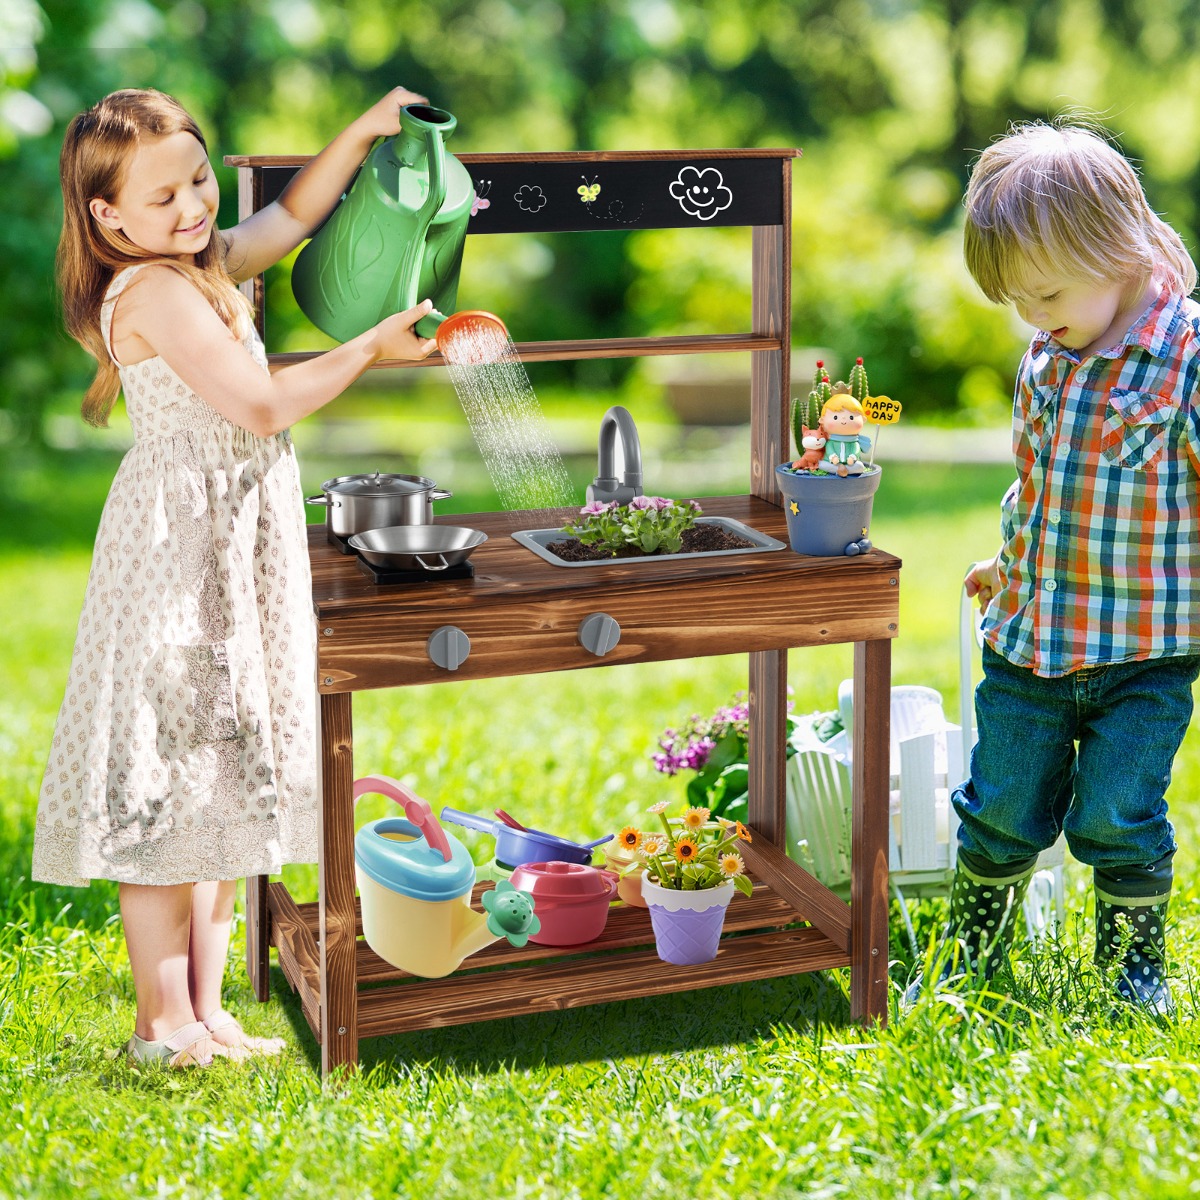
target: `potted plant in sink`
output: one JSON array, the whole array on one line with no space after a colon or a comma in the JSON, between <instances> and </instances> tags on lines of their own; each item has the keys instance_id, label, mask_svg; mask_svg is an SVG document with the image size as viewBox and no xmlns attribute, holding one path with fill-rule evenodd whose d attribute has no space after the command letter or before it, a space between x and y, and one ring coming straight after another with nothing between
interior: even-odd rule
<instances>
[{"instance_id":1,"label":"potted plant in sink","mask_svg":"<svg viewBox=\"0 0 1200 1200\"><path fill-rule=\"evenodd\" d=\"M644 832L629 825L618 836L618 842L630 855L636 852L638 860L628 871L641 873L641 898L649 909L658 955L663 961L676 965L695 965L716 957L726 910L736 890L750 896L753 889L737 846L739 841L751 841L749 832L741 822L710 819L709 808L689 806L678 819L668 819L664 814L669 802L664 801L651 806L648 812L660 818L664 832Z\"/></svg>"},{"instance_id":2,"label":"potted plant in sink","mask_svg":"<svg viewBox=\"0 0 1200 1200\"><path fill-rule=\"evenodd\" d=\"M641 558L681 554L714 553L752 549L769 540L728 518L712 518L701 521L702 508L695 500L678 501L664 497L638 495L627 503L592 501L580 510L577 519L564 525L561 540L548 542L545 549L566 563L601 562L621 558ZM741 530L759 537L757 542L743 535Z\"/></svg>"},{"instance_id":3,"label":"potted plant in sink","mask_svg":"<svg viewBox=\"0 0 1200 1200\"><path fill-rule=\"evenodd\" d=\"M881 468L864 458L872 444L861 432L869 411L878 411L878 403L887 397L870 397L863 360L859 357L847 383L831 384L823 363L818 361L813 387L806 398L794 398L791 416L792 431L800 458L776 466L776 479L783 496L791 548L798 553L815 556L858 555L870 550L869 527L873 497L881 480Z\"/></svg>"}]
</instances>

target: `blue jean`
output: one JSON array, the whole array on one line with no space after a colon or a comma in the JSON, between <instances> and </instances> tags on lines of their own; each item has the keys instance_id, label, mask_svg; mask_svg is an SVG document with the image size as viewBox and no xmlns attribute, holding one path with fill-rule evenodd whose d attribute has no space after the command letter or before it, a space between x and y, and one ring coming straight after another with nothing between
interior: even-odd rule
<instances>
[{"instance_id":1,"label":"blue jean","mask_svg":"<svg viewBox=\"0 0 1200 1200\"><path fill-rule=\"evenodd\" d=\"M1191 685L1200 673L1200 654L1084 668L1063 677L1045 678L1009 662L984 645L984 677L974 695L979 739L971 756L971 778L952 795L960 820L959 845L967 861L1005 865L1011 873L1027 867L1064 832L1073 856L1104 873L1169 861L1176 847L1165 798L1174 757L1187 728L1193 708Z\"/></svg>"}]
</instances>

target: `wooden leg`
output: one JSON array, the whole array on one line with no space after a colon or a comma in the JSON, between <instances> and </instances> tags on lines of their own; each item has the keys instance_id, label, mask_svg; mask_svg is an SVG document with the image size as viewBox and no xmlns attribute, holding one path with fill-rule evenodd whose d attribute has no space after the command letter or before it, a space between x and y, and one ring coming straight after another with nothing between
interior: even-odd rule
<instances>
[{"instance_id":1,"label":"wooden leg","mask_svg":"<svg viewBox=\"0 0 1200 1200\"><path fill-rule=\"evenodd\" d=\"M764 835L776 846L785 851L786 680L787 650L750 653L749 690L750 708L748 801L750 826Z\"/></svg>"},{"instance_id":2,"label":"wooden leg","mask_svg":"<svg viewBox=\"0 0 1200 1200\"><path fill-rule=\"evenodd\" d=\"M320 1035L323 1078L340 1068L355 1069L358 1059L356 942L353 805L352 701L349 693L321 695L321 734L322 798L319 832L320 1008Z\"/></svg>"},{"instance_id":3,"label":"wooden leg","mask_svg":"<svg viewBox=\"0 0 1200 1200\"><path fill-rule=\"evenodd\" d=\"M854 1018L886 1025L889 946L888 911L888 819L889 815L891 644L885 639L855 644L854 664L853 797L851 887L851 1013Z\"/></svg>"},{"instance_id":4,"label":"wooden leg","mask_svg":"<svg viewBox=\"0 0 1200 1200\"><path fill-rule=\"evenodd\" d=\"M267 901L268 875L248 876L245 881L246 928L246 966L253 992L259 1003L269 999L269 951L271 943L270 916Z\"/></svg>"}]
</instances>

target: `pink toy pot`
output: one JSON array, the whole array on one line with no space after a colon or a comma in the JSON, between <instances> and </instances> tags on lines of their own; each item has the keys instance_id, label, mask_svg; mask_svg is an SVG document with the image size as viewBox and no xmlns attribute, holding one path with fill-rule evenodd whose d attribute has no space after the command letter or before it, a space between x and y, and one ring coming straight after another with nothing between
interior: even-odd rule
<instances>
[{"instance_id":1,"label":"pink toy pot","mask_svg":"<svg viewBox=\"0 0 1200 1200\"><path fill-rule=\"evenodd\" d=\"M514 887L533 894L542 929L529 939L543 945L572 946L588 942L600 936L606 924L610 902L616 893L618 878L615 872L562 861L523 864L515 869L510 878Z\"/></svg>"}]
</instances>

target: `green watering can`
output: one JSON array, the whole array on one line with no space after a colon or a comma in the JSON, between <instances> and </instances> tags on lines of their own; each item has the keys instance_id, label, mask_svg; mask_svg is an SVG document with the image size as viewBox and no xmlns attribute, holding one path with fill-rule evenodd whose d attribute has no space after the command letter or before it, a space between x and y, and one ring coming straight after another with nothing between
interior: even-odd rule
<instances>
[{"instance_id":1,"label":"green watering can","mask_svg":"<svg viewBox=\"0 0 1200 1200\"><path fill-rule=\"evenodd\" d=\"M420 337L436 337L455 304L466 228L474 198L473 184L467 169L443 146L456 127L456 118L442 109L413 104L400 109L401 134L381 142L366 159L346 196L297 257L292 274L292 289L302 311L318 328L341 343L352 339L387 317L415 306L421 299L431 298L435 308L414 326ZM503 323L490 314L458 314L455 325L465 317L490 319L503 329Z\"/></svg>"}]
</instances>

